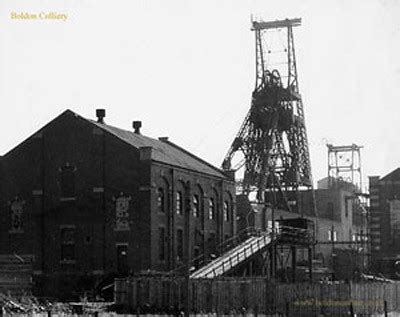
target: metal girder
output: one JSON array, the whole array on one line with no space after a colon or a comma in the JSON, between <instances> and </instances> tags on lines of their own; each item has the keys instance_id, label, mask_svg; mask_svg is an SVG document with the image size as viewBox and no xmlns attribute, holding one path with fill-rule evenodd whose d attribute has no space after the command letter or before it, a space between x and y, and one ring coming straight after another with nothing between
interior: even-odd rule
<instances>
[{"instance_id":1,"label":"metal girder","mask_svg":"<svg viewBox=\"0 0 400 317\"><path fill-rule=\"evenodd\" d=\"M269 29L278 28L291 27L300 26L301 24L301 18L293 18L295 19L290 19L271 21L267 22L259 21L253 21L252 24L252 30L258 30Z\"/></svg>"},{"instance_id":2,"label":"metal girder","mask_svg":"<svg viewBox=\"0 0 400 317\"><path fill-rule=\"evenodd\" d=\"M352 151L362 149L363 147L364 146L359 146L355 144L349 145L339 146L335 146L331 144L327 144L328 149L332 152L333 152Z\"/></svg>"}]
</instances>

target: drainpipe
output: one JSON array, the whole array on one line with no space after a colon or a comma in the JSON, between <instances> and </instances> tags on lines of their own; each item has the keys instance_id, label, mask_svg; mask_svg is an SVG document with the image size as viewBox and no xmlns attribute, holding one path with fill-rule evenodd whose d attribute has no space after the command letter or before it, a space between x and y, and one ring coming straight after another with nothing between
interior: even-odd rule
<instances>
[{"instance_id":1,"label":"drainpipe","mask_svg":"<svg viewBox=\"0 0 400 317\"><path fill-rule=\"evenodd\" d=\"M186 248L186 262L188 271L190 269L191 253L191 246L192 242L191 231L192 233L191 226L191 216L192 206L191 199L192 195L191 190L191 185L190 181L187 181L185 188L185 216L184 214L185 240L187 245Z\"/></svg>"},{"instance_id":2,"label":"drainpipe","mask_svg":"<svg viewBox=\"0 0 400 317\"><path fill-rule=\"evenodd\" d=\"M220 249L219 252L221 255L223 251L223 247L222 244L224 240L224 196L224 184L222 179L220 182L220 187L221 191L219 205L220 203L220 206L219 211L220 209L219 215L217 219L218 219L220 223L219 225L220 229L219 238L220 242L219 240Z\"/></svg>"},{"instance_id":3,"label":"drainpipe","mask_svg":"<svg viewBox=\"0 0 400 317\"><path fill-rule=\"evenodd\" d=\"M41 246L40 245L41 251L41 265L42 275L45 271L45 242L44 244L45 238L45 185L45 148L44 135L42 131L41 142L41 166L42 164L41 171L42 195L41 200L41 214L40 218Z\"/></svg>"},{"instance_id":4,"label":"drainpipe","mask_svg":"<svg viewBox=\"0 0 400 317\"><path fill-rule=\"evenodd\" d=\"M103 222L102 229L103 233L102 250L103 274L106 274L106 135L103 130L102 135L102 185L103 189L102 198L102 206Z\"/></svg>"},{"instance_id":5,"label":"drainpipe","mask_svg":"<svg viewBox=\"0 0 400 317\"><path fill-rule=\"evenodd\" d=\"M191 184L188 180L185 187L185 208L184 221L185 221L184 225L185 227L184 234L186 242L186 259L185 277L185 288L186 292L185 301L185 317L189 317L190 309L190 284L191 250L191 220L190 222L192 208L191 207L191 196L192 198L191 189Z\"/></svg>"},{"instance_id":6,"label":"drainpipe","mask_svg":"<svg viewBox=\"0 0 400 317\"><path fill-rule=\"evenodd\" d=\"M175 185L174 174L174 169L172 168L170 169L171 181L171 187L169 191L169 215L168 220L169 218L169 269L175 269L175 229L174 196Z\"/></svg>"}]
</instances>

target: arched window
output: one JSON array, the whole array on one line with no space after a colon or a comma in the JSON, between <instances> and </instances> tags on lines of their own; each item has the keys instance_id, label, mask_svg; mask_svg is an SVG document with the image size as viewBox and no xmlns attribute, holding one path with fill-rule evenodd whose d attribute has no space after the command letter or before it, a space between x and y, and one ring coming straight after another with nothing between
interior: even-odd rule
<instances>
[{"instance_id":1,"label":"arched window","mask_svg":"<svg viewBox=\"0 0 400 317\"><path fill-rule=\"evenodd\" d=\"M216 208L214 198L210 198L209 201L209 217L207 217L211 220L215 219L216 215Z\"/></svg>"},{"instance_id":2,"label":"arched window","mask_svg":"<svg viewBox=\"0 0 400 317\"><path fill-rule=\"evenodd\" d=\"M182 192L178 191L177 193L176 191L176 212L178 215L182 215L183 213L183 207Z\"/></svg>"},{"instance_id":3,"label":"arched window","mask_svg":"<svg viewBox=\"0 0 400 317\"><path fill-rule=\"evenodd\" d=\"M223 208L223 215L224 221L228 222L229 220L230 222L230 214L229 205L228 201L224 201Z\"/></svg>"},{"instance_id":4,"label":"arched window","mask_svg":"<svg viewBox=\"0 0 400 317\"><path fill-rule=\"evenodd\" d=\"M158 211L164 213L165 211L165 193L163 188L159 188L158 191L157 203L158 207Z\"/></svg>"},{"instance_id":5,"label":"arched window","mask_svg":"<svg viewBox=\"0 0 400 317\"><path fill-rule=\"evenodd\" d=\"M193 197L193 216L197 218L200 216L200 201L199 196L195 194Z\"/></svg>"},{"instance_id":6,"label":"arched window","mask_svg":"<svg viewBox=\"0 0 400 317\"><path fill-rule=\"evenodd\" d=\"M193 189L192 203L192 207L193 217L196 218L208 218L208 214L207 216L208 211L207 210L205 215L204 212L204 193L202 187L198 183Z\"/></svg>"}]
</instances>

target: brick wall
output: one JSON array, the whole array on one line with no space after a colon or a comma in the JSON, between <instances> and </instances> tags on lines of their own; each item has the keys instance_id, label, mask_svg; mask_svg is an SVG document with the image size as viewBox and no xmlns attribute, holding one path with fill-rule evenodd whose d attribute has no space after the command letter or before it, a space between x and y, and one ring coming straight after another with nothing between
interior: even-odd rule
<instances>
[{"instance_id":1,"label":"brick wall","mask_svg":"<svg viewBox=\"0 0 400 317\"><path fill-rule=\"evenodd\" d=\"M68 110L4 156L0 161L0 254L34 254L34 272L45 280L50 276L61 274L99 276L116 273L123 263L131 273L143 270L170 270L176 265L176 230L182 228L184 235L184 257L210 251L208 240L215 233L215 244L221 242L224 236L232 235L235 229L233 220L236 216L233 182L148 160L151 151L136 149L114 136L93 125ZM166 210L162 214L158 208L158 190L165 187ZM165 228L166 251L164 260L160 260L160 227ZM179 189L184 194L182 215L176 215L176 193ZM199 218L193 216L193 194L200 196ZM210 197L214 199L216 215L214 220L207 220ZM229 221L222 221L224 201L229 201L231 213ZM73 194L65 192L65 183L74 183ZM117 216L124 208L124 202L127 206L126 218ZM23 225L16 226L19 214Z\"/></svg>"}]
</instances>

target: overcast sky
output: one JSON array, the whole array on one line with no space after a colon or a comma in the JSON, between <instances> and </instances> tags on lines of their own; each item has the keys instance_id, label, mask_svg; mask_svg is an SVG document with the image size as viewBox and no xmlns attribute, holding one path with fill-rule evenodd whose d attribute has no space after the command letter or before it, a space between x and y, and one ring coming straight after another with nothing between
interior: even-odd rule
<instances>
[{"instance_id":1,"label":"overcast sky","mask_svg":"<svg viewBox=\"0 0 400 317\"><path fill-rule=\"evenodd\" d=\"M250 31L250 14L266 20L302 17L303 25L295 29L295 44L297 57L300 89L303 98L314 181L327 175L327 155L326 142L341 145L355 143L363 146L362 159L364 176L383 175L400 166L400 1L378 0L252 1L128 0L122 1L57 0L0 0L0 104L2 109L0 155L4 154L67 108L94 119L96 108L107 108L106 123L130 130L132 120L143 120L143 134L155 137L169 136L171 140L216 165L220 165L249 108L251 95L255 81L254 33ZM11 20L12 12L38 14L42 11L68 15L67 20Z\"/></svg>"}]
</instances>

